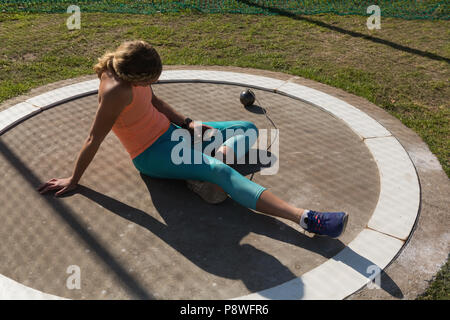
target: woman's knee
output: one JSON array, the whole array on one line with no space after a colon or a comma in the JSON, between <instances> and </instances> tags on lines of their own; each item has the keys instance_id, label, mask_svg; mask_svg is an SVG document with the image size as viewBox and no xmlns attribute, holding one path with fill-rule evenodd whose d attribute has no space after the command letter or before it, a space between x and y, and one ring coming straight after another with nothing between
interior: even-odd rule
<instances>
[{"instance_id":1,"label":"woman's knee","mask_svg":"<svg viewBox=\"0 0 450 320\"><path fill-rule=\"evenodd\" d=\"M230 178L233 169L229 166L225 164L222 162L218 162L210 165L211 173L211 177L215 180L211 182L214 182L226 181Z\"/></svg>"},{"instance_id":2,"label":"woman's knee","mask_svg":"<svg viewBox=\"0 0 450 320\"><path fill-rule=\"evenodd\" d=\"M254 123L250 121L244 121L244 125L247 132L247 130L251 130L255 131L257 137L259 135L259 131L258 129Z\"/></svg>"},{"instance_id":3,"label":"woman's knee","mask_svg":"<svg viewBox=\"0 0 450 320\"><path fill-rule=\"evenodd\" d=\"M247 150L256 142L259 136L259 131L255 124L253 122L247 121L247 125L246 123L247 129L245 134L248 138L248 140L246 143L250 144L247 147L246 145Z\"/></svg>"}]
</instances>

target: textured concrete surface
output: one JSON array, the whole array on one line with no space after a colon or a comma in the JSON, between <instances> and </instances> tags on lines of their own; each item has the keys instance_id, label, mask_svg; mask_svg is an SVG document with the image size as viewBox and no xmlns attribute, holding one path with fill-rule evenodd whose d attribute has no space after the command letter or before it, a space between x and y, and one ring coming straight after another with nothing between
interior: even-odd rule
<instances>
[{"instance_id":1,"label":"textured concrete surface","mask_svg":"<svg viewBox=\"0 0 450 320\"><path fill-rule=\"evenodd\" d=\"M416 168L421 183L421 207L414 231L398 256L383 273L381 279L381 289L363 289L347 298L350 299L414 299L425 291L433 277L447 260L450 252L450 195L450 181L437 159L430 151L428 147L416 133L402 124L400 120L394 117L387 112L363 98L350 94L340 89L331 87L311 80L276 72L235 67L220 67L196 66L192 68L199 68L256 74L290 81L322 91L345 101L365 112L370 116L378 121L396 137L408 153ZM179 68L186 69L187 66L170 66L166 68Z\"/></svg>"},{"instance_id":2,"label":"textured concrete surface","mask_svg":"<svg viewBox=\"0 0 450 320\"><path fill-rule=\"evenodd\" d=\"M399 255L384 272L381 279L381 289L364 289L348 298L351 299L414 299L425 291L433 277L447 260L450 250L450 197L450 182L437 159L430 151L428 147L416 133L402 124L398 119L392 116L387 112L363 98L350 94L340 89L331 87L314 81L298 77L288 77L284 74L275 72L233 67L225 69L229 71L251 73L280 79L284 79L322 91L345 101L365 112L384 126L397 138L408 153L416 168L421 183L421 207L415 230ZM184 66L175 66L172 68L187 68Z\"/></svg>"},{"instance_id":3,"label":"textured concrete surface","mask_svg":"<svg viewBox=\"0 0 450 320\"><path fill-rule=\"evenodd\" d=\"M70 174L77 154L95 113L95 96L83 98L40 114L9 131L0 138L2 155L0 165L10 183L2 197L8 198L10 204L1 210L3 239L2 254L5 258L0 273L39 290L71 298L228 298L267 288L299 276L337 253L364 228L377 200L378 179L373 161L348 128L316 109L288 98L257 91L259 100L280 128L283 149L280 153L280 174L268 177L256 174L254 180L273 189L287 200L300 206L318 209L341 209L354 213L347 234L340 240L313 240L299 235L298 228L288 222L252 213L229 200L219 209L194 200L181 181L162 181L139 176L114 136L110 134L80 183L84 186L77 193L59 200L31 195L33 186L50 177ZM414 298L426 288L427 283L445 261L449 251L448 195L450 190L449 181L436 159L417 135L383 110L363 99L319 83L281 73L233 67L165 66L165 69L199 69L241 72L287 80L320 90L346 101L370 115L395 135L408 152L418 171L422 190L422 205L415 231L395 261L385 270L379 290L364 289L348 298L353 299L367 299ZM209 120L231 119L241 114L262 128L270 126L261 114L249 112L241 108L236 99L239 89L232 86L195 85L192 103L187 101L181 85L154 85L155 93L184 113L202 120L204 114L210 115ZM67 265L82 264L83 279L82 290L69 291L65 286ZM0 106L0 110L58 86L94 79L96 75L63 81L34 90L27 95L10 100ZM290 120L292 112L301 124L300 128ZM302 139L289 138L281 133L287 131Z\"/></svg>"},{"instance_id":4,"label":"textured concrete surface","mask_svg":"<svg viewBox=\"0 0 450 320\"><path fill-rule=\"evenodd\" d=\"M31 188L52 177L62 177L70 174L76 157L91 124L97 105L97 95L79 99L42 112L5 133L1 141L2 154L1 167L9 191L1 194L8 206L1 212L4 217L2 255L8 263L1 266L0 273L26 285L48 293L70 298L129 298L190 299L231 298L266 289L297 277L319 265L336 254L364 228L377 202L379 185L377 167L364 143L343 123L317 108L281 95L255 90L259 101L280 130L279 173L265 177L256 171L253 179L295 205L320 210L346 210L351 216L346 234L340 239L312 239L302 234L295 224L256 213L242 207L230 199L218 206L207 205L185 187L183 181L152 179L139 175L117 139L110 133L80 182L82 186L74 195L58 199L38 194ZM156 95L194 119L203 121L252 120L261 130L272 126L258 108L245 110L237 99L243 87L211 84L156 84L154 90ZM65 286L66 270L71 265L79 266L83 274L82 290L69 291ZM254 166L238 167L248 176L255 170Z\"/></svg>"}]
</instances>

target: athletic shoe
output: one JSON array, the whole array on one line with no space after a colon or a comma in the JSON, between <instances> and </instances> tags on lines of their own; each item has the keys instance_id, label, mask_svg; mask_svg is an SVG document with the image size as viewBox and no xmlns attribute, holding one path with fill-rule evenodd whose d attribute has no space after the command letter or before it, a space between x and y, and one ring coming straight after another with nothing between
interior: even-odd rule
<instances>
[{"instance_id":1,"label":"athletic shoe","mask_svg":"<svg viewBox=\"0 0 450 320\"><path fill-rule=\"evenodd\" d=\"M328 236L332 238L337 238L345 231L348 220L348 214L344 212L319 212L310 210L307 214L307 217L305 222L307 225L307 229L304 229L308 232L314 233L318 235L323 235Z\"/></svg>"},{"instance_id":2,"label":"athletic shoe","mask_svg":"<svg viewBox=\"0 0 450 320\"><path fill-rule=\"evenodd\" d=\"M202 199L208 203L213 204L218 204L226 200L228 196L222 189L218 189L216 185L206 181L186 180L187 186L188 188L199 195Z\"/></svg>"}]
</instances>

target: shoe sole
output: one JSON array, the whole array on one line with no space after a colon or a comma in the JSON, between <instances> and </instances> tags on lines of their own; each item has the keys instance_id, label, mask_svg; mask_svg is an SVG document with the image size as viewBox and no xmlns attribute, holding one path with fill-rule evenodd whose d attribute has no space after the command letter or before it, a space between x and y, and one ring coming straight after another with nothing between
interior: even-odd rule
<instances>
[{"instance_id":1,"label":"shoe sole","mask_svg":"<svg viewBox=\"0 0 450 320\"><path fill-rule=\"evenodd\" d=\"M333 237L333 239L337 239L338 238L345 232L347 225L348 221L348 217L349 217L348 213L345 213L345 215L343 219L344 220L343 223L343 228L341 234L337 237Z\"/></svg>"},{"instance_id":2,"label":"shoe sole","mask_svg":"<svg viewBox=\"0 0 450 320\"><path fill-rule=\"evenodd\" d=\"M198 195L206 202L210 204L218 204L224 202L229 196L223 191L217 191L216 187L212 183L206 182L202 182L198 181L194 182L187 181L187 185L189 189Z\"/></svg>"}]
</instances>

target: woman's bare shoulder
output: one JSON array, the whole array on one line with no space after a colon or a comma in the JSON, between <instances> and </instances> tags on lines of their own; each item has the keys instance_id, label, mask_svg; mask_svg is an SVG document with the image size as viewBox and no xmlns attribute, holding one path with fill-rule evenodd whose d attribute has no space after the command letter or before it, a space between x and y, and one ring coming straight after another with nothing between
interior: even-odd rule
<instances>
[{"instance_id":1,"label":"woman's bare shoulder","mask_svg":"<svg viewBox=\"0 0 450 320\"><path fill-rule=\"evenodd\" d=\"M108 71L104 71L100 78L100 84L98 92L99 102L101 102L103 98L107 97L109 101L110 100L122 101L128 104L131 103L133 97L132 94L132 89L130 84L122 81L116 78L112 73Z\"/></svg>"}]
</instances>

